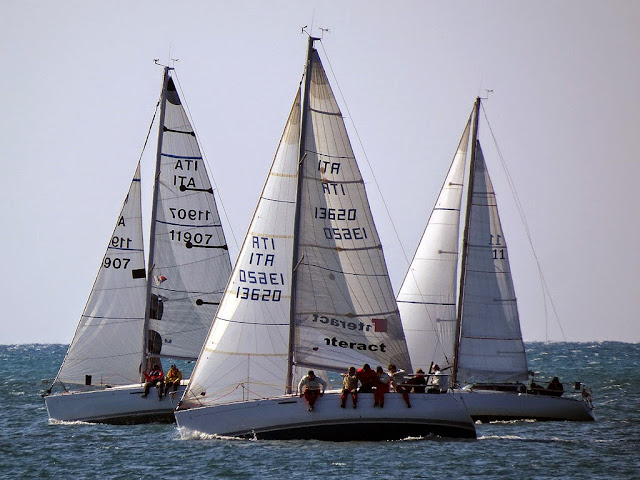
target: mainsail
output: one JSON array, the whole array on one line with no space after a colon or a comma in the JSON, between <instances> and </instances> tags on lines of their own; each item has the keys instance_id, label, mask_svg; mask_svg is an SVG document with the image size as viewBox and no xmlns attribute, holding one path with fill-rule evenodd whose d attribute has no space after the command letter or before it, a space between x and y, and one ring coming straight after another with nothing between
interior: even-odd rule
<instances>
[{"instance_id":1,"label":"mainsail","mask_svg":"<svg viewBox=\"0 0 640 480\"><path fill-rule=\"evenodd\" d=\"M468 234L463 296L461 302L461 313L460 332L457 361L457 378L459 383L527 381L528 377L526 358L520 325L506 242L499 218L496 197L486 166L481 147L478 140L475 156L468 228Z\"/></svg>"},{"instance_id":2,"label":"mainsail","mask_svg":"<svg viewBox=\"0 0 640 480\"><path fill-rule=\"evenodd\" d=\"M495 194L487 169L478 137L478 123L480 104L479 98L466 126L452 164L417 251L398 296L398 301L414 367L429 366L431 362L438 363L441 368L453 368L452 377L457 384L475 383L527 381L528 373L506 243L500 222ZM468 202L461 208L463 190L466 186ZM465 180L466 159L469 153L471 158ZM466 214L464 222L461 211Z\"/></svg>"},{"instance_id":3,"label":"mainsail","mask_svg":"<svg viewBox=\"0 0 640 480\"><path fill-rule=\"evenodd\" d=\"M141 205L140 168L139 162L98 272L94 285L57 378L63 384L123 385L137 382L139 377L140 342L143 332L146 283L145 279Z\"/></svg>"},{"instance_id":4,"label":"mainsail","mask_svg":"<svg viewBox=\"0 0 640 480\"><path fill-rule=\"evenodd\" d=\"M231 271L231 267L227 246L209 177L194 132L176 90L173 79L169 76L167 82L160 152L160 163L156 188L157 199L152 241L154 245L153 256L150 260L151 304L149 327L153 333L150 339L150 353L166 357L195 359L200 352Z\"/></svg>"},{"instance_id":5,"label":"mainsail","mask_svg":"<svg viewBox=\"0 0 640 480\"><path fill-rule=\"evenodd\" d=\"M298 91L268 177L228 286L182 402L183 407L279 396L295 387L295 367L343 371L349 366L369 362L373 367L394 362L401 368L409 368L410 361L379 238L372 217L361 176L347 136L344 122L311 37L303 92Z\"/></svg>"}]
</instances>

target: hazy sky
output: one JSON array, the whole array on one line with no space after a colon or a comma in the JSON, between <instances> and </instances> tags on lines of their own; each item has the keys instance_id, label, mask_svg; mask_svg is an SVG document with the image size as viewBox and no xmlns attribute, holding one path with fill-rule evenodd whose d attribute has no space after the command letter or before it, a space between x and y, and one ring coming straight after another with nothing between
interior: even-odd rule
<instances>
[{"instance_id":1,"label":"hazy sky","mask_svg":"<svg viewBox=\"0 0 640 480\"><path fill-rule=\"evenodd\" d=\"M77 325L135 168L159 94L162 70L152 59L175 59L178 78L236 240L227 229L229 244L241 243L263 184L302 73L307 40L300 27L329 28L319 49L328 71L335 73L334 90L344 95L343 111L367 186L395 290L399 288L446 173L476 96L494 90L483 104L522 205L559 321L542 295L540 277L499 158L487 155L510 251L524 340L603 340L640 341L639 310L640 232L637 193L640 164L637 152L640 99L640 2L636 1L386 1L371 0L137 1L0 1L0 39L2 107L0 118L0 153L4 182L0 193L1 211L0 343L68 343ZM148 196L152 161L142 162Z\"/></svg>"}]
</instances>

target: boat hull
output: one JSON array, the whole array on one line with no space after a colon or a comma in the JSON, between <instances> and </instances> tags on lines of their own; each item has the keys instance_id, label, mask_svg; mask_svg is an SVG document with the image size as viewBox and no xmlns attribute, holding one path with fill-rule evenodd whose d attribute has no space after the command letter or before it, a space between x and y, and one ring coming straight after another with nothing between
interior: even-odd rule
<instances>
[{"instance_id":1,"label":"boat hull","mask_svg":"<svg viewBox=\"0 0 640 480\"><path fill-rule=\"evenodd\" d=\"M499 391L472 391L456 390L451 394L465 404L469 413L474 420L488 421L533 419L540 421L557 421L561 420L576 421L594 421L595 417L592 406L589 402L574 398Z\"/></svg>"},{"instance_id":2,"label":"boat hull","mask_svg":"<svg viewBox=\"0 0 640 480\"><path fill-rule=\"evenodd\" d=\"M173 411L186 386L181 385L176 393L165 396L159 401L156 391L153 387L146 398L141 397L144 390L144 384L137 384L83 392L73 392L50 395L45 397L45 404L51 421L79 421L97 423L119 424L162 423L174 423Z\"/></svg>"},{"instance_id":3,"label":"boat hull","mask_svg":"<svg viewBox=\"0 0 640 480\"><path fill-rule=\"evenodd\" d=\"M319 398L313 411L308 411L305 399L294 396L287 396L269 399L193 408L174 412L182 438L191 438L199 434L277 440L308 439L335 441L347 441L364 440L368 441L395 440L411 437L437 436L459 438L476 438L475 426L464 406L451 395L431 395L427 394L411 395L411 409L407 407L401 395L392 393L385 395L385 408L373 407L373 394L360 394L356 410L352 408L350 398L345 409L340 407L340 393L329 392Z\"/></svg>"}]
</instances>

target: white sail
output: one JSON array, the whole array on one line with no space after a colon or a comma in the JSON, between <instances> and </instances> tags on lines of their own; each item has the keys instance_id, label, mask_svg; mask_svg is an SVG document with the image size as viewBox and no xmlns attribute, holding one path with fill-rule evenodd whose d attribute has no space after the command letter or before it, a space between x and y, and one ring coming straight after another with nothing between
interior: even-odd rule
<instances>
[{"instance_id":1,"label":"white sail","mask_svg":"<svg viewBox=\"0 0 640 480\"><path fill-rule=\"evenodd\" d=\"M300 134L300 91L298 91L279 145L246 237L237 260L228 286L210 332L192 375L188 389L183 399L183 406L189 407L202 401L211 404L276 396L284 393L288 359L288 348L293 236Z\"/></svg>"},{"instance_id":2,"label":"white sail","mask_svg":"<svg viewBox=\"0 0 640 480\"><path fill-rule=\"evenodd\" d=\"M309 104L304 117L303 159L301 165L300 211L295 278L295 339L294 358L297 366L306 365L331 370L344 371L348 366L369 363L373 366L395 363L401 368L410 368L410 362L397 307L387 270L380 240L373 221L362 178L347 135L343 119L316 50L310 56Z\"/></svg>"},{"instance_id":3,"label":"white sail","mask_svg":"<svg viewBox=\"0 0 640 480\"><path fill-rule=\"evenodd\" d=\"M149 340L151 353L166 357L194 359L198 356L220 301L231 271L231 266L227 246L209 177L195 135L176 90L174 80L170 76L167 82L160 166L157 196L157 215L155 223L155 236L151 240L155 245L150 275L152 285L151 310L149 327L152 332Z\"/></svg>"},{"instance_id":4,"label":"white sail","mask_svg":"<svg viewBox=\"0 0 640 480\"><path fill-rule=\"evenodd\" d=\"M458 379L459 383L527 381L528 377L525 351L520 328L516 299L509 262L507 245L499 218L496 197L486 166L480 143L477 142L472 196L470 214L463 297L462 302L462 316L458 354Z\"/></svg>"},{"instance_id":5,"label":"white sail","mask_svg":"<svg viewBox=\"0 0 640 480\"><path fill-rule=\"evenodd\" d=\"M368 362L374 366L395 363L401 368L410 368L410 361L379 238L373 222L362 179L349 143L343 120L316 51L312 47L306 72L307 98L301 110L301 93L299 89L261 197L220 307L182 402L184 408L243 400L251 400L282 395L292 387L291 380L305 367L343 371L349 366Z\"/></svg>"},{"instance_id":6,"label":"white sail","mask_svg":"<svg viewBox=\"0 0 640 480\"><path fill-rule=\"evenodd\" d=\"M145 277L141 208L140 169L138 165L88 300L64 361L56 378L63 384L121 385L138 382L144 318L146 283Z\"/></svg>"},{"instance_id":7,"label":"white sail","mask_svg":"<svg viewBox=\"0 0 640 480\"><path fill-rule=\"evenodd\" d=\"M461 205L471 123L471 118L466 127L438 198L397 298L400 313L414 370L421 368L428 368L433 361L446 371L453 366L456 328L460 221Z\"/></svg>"}]
</instances>

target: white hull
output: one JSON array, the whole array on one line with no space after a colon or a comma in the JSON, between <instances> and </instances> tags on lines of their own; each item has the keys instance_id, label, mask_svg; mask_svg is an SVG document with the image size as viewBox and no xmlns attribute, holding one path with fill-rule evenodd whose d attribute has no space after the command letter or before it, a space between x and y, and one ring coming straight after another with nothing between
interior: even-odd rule
<instances>
[{"instance_id":1,"label":"white hull","mask_svg":"<svg viewBox=\"0 0 640 480\"><path fill-rule=\"evenodd\" d=\"M286 396L270 399L194 408L176 411L175 417L183 439L200 434L265 439L312 439L336 441L361 440L395 440L410 437L434 435L459 438L476 438L475 428L471 418L461 403L452 395L412 394L410 398L412 409L407 407L401 395L393 393L385 394L385 408L373 408L373 394L359 394L357 408L353 410L350 397L344 409L340 407L340 393L329 392L319 398L313 411L308 411L305 399L295 396Z\"/></svg>"},{"instance_id":2,"label":"white hull","mask_svg":"<svg viewBox=\"0 0 640 480\"><path fill-rule=\"evenodd\" d=\"M548 420L593 421L595 419L593 408L589 402L569 397L561 397L512 392L488 391L474 391L454 390L453 396L463 402L472 418L476 420L488 421L497 420L514 420L525 419Z\"/></svg>"},{"instance_id":3,"label":"white hull","mask_svg":"<svg viewBox=\"0 0 640 480\"><path fill-rule=\"evenodd\" d=\"M141 397L144 390L144 384L137 384L84 392L72 392L51 395L44 397L50 420L65 421L79 421L99 423L122 424L132 424L156 422L170 423L174 422L173 411L185 388L184 384L180 386L176 394L171 393L159 400L156 388L152 387L146 399Z\"/></svg>"}]
</instances>

